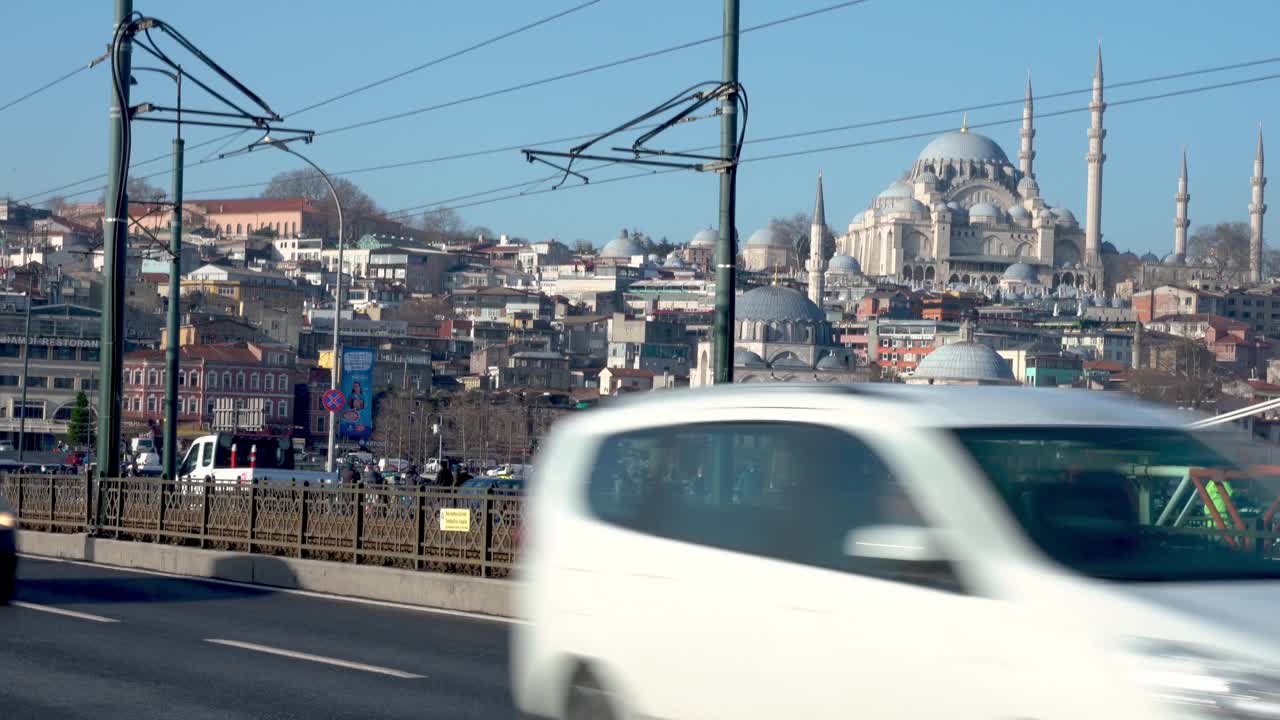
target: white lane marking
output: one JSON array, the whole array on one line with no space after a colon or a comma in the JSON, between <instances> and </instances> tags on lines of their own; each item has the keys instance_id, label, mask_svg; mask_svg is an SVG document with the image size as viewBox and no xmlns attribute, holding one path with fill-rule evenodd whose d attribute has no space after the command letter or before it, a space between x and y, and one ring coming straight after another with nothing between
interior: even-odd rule
<instances>
[{"instance_id":1,"label":"white lane marking","mask_svg":"<svg viewBox=\"0 0 1280 720\"><path fill-rule=\"evenodd\" d=\"M117 619L49 606L22 601L11 601L10 604L15 607L61 615L74 618L102 623L119 623Z\"/></svg>"},{"instance_id":2,"label":"white lane marking","mask_svg":"<svg viewBox=\"0 0 1280 720\"><path fill-rule=\"evenodd\" d=\"M194 576L157 571L43 556L26 553L19 553L19 557L40 561L61 563L131 573L168 577L266 592L278 592L319 599L450 616L497 623L514 624L527 624L527 620L489 615L464 611L428 607L395 602L329 594L320 592Z\"/></svg>"},{"instance_id":3,"label":"white lane marking","mask_svg":"<svg viewBox=\"0 0 1280 720\"><path fill-rule=\"evenodd\" d=\"M424 679L424 675L415 674L389 668L289 650L239 641L223 639L205 638L205 642L301 660L385 675L402 679Z\"/></svg>"}]
</instances>

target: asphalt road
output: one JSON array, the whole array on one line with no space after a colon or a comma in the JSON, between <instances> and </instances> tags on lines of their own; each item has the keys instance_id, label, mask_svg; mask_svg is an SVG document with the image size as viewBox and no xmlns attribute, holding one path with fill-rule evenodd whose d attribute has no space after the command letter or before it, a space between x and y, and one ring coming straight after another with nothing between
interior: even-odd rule
<instances>
[{"instance_id":1,"label":"asphalt road","mask_svg":"<svg viewBox=\"0 0 1280 720\"><path fill-rule=\"evenodd\" d=\"M79 564L22 559L16 604L0 608L0 716L8 720L31 718L181 718L189 720L263 718L512 718L507 661L509 626L499 622L163 576L135 573Z\"/></svg>"}]
</instances>

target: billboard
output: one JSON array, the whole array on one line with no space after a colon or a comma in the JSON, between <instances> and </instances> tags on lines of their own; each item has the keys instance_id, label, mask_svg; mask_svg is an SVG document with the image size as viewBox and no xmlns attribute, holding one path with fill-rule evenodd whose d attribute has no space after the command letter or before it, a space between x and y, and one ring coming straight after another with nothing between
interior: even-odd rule
<instances>
[{"instance_id":1,"label":"billboard","mask_svg":"<svg viewBox=\"0 0 1280 720\"><path fill-rule=\"evenodd\" d=\"M366 439L371 436L373 424L373 397L372 388L375 351L371 348L343 347L341 351L341 379L340 388L346 396L346 406L340 411L339 434L343 437L355 439Z\"/></svg>"}]
</instances>

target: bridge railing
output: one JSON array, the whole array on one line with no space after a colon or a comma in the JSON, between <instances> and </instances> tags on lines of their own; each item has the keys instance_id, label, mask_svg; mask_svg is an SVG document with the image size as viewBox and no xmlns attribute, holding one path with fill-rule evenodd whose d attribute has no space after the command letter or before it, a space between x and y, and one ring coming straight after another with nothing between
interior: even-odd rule
<instances>
[{"instance_id":1,"label":"bridge railing","mask_svg":"<svg viewBox=\"0 0 1280 720\"><path fill-rule=\"evenodd\" d=\"M280 482L245 483L134 478L92 480L84 476L1 475L0 494L16 512L21 528L57 532L93 532L101 537L353 563L457 573L487 577L508 577L519 547L525 499L521 495L454 489L363 484Z\"/></svg>"}]
</instances>

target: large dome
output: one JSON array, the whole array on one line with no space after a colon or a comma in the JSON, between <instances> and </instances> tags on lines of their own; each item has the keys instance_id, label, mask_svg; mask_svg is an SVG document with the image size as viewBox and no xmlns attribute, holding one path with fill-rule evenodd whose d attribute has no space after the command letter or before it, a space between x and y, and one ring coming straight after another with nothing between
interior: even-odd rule
<instances>
[{"instance_id":1,"label":"large dome","mask_svg":"<svg viewBox=\"0 0 1280 720\"><path fill-rule=\"evenodd\" d=\"M937 160L968 160L991 161L1003 164L1008 164L1007 156L996 142L980 134L968 131L953 131L942 135L931 141L921 152L918 157L918 161Z\"/></svg>"},{"instance_id":2,"label":"large dome","mask_svg":"<svg viewBox=\"0 0 1280 720\"><path fill-rule=\"evenodd\" d=\"M758 230L750 236L746 244L748 247L780 247L789 248L793 245L785 239L771 224Z\"/></svg>"},{"instance_id":3,"label":"large dome","mask_svg":"<svg viewBox=\"0 0 1280 720\"><path fill-rule=\"evenodd\" d=\"M601 252L601 257L606 258L625 259L629 259L635 256L640 256L645 255L644 249L637 243L629 237L620 237L605 245Z\"/></svg>"},{"instance_id":4,"label":"large dome","mask_svg":"<svg viewBox=\"0 0 1280 720\"><path fill-rule=\"evenodd\" d=\"M903 181L899 180L893 182L877 196L880 198L912 198L914 193L910 185Z\"/></svg>"},{"instance_id":5,"label":"large dome","mask_svg":"<svg viewBox=\"0 0 1280 720\"><path fill-rule=\"evenodd\" d=\"M739 347L735 347L733 355L733 364L737 367L760 368L766 367L765 363L759 355L745 348Z\"/></svg>"},{"instance_id":6,"label":"large dome","mask_svg":"<svg viewBox=\"0 0 1280 720\"><path fill-rule=\"evenodd\" d=\"M993 204L985 202L980 202L969 208L969 215L971 220L976 221L999 221L1003 216L1003 212Z\"/></svg>"},{"instance_id":7,"label":"large dome","mask_svg":"<svg viewBox=\"0 0 1280 720\"><path fill-rule=\"evenodd\" d=\"M763 286L747 292L737 298L735 306L735 320L792 321L821 322L827 318L822 310L803 294L793 289L777 286Z\"/></svg>"},{"instance_id":8,"label":"large dome","mask_svg":"<svg viewBox=\"0 0 1280 720\"><path fill-rule=\"evenodd\" d=\"M830 272L845 273L857 273L861 272L860 264L857 259L847 255L835 255L829 261L828 269Z\"/></svg>"},{"instance_id":9,"label":"large dome","mask_svg":"<svg viewBox=\"0 0 1280 720\"><path fill-rule=\"evenodd\" d=\"M1004 272L1002 277L1004 280L1032 284L1039 284L1038 274L1032 266L1026 263L1018 262L1009 266Z\"/></svg>"},{"instance_id":10,"label":"large dome","mask_svg":"<svg viewBox=\"0 0 1280 720\"><path fill-rule=\"evenodd\" d=\"M940 381L967 381L1008 384L1014 383L1015 379L1008 363L991 348L975 341L962 341L944 345L926 356L918 365L912 377Z\"/></svg>"},{"instance_id":11,"label":"large dome","mask_svg":"<svg viewBox=\"0 0 1280 720\"><path fill-rule=\"evenodd\" d=\"M699 231L693 237L689 244L692 248L715 248L717 244L719 235L717 230L709 227Z\"/></svg>"}]
</instances>

